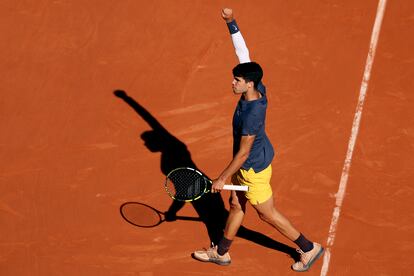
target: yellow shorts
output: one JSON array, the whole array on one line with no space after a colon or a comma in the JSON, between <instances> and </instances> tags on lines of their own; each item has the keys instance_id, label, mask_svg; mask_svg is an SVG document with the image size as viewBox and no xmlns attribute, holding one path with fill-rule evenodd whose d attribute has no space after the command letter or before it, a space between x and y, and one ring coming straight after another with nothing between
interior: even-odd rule
<instances>
[{"instance_id":1,"label":"yellow shorts","mask_svg":"<svg viewBox=\"0 0 414 276\"><path fill-rule=\"evenodd\" d=\"M245 196L252 205L256 205L262 203L266 201L272 197L272 189L270 183L272 172L272 168L270 164L267 168L257 173L251 168L249 170L241 169L233 175L232 180L233 185L244 185L249 187L249 191L245 192Z\"/></svg>"}]
</instances>

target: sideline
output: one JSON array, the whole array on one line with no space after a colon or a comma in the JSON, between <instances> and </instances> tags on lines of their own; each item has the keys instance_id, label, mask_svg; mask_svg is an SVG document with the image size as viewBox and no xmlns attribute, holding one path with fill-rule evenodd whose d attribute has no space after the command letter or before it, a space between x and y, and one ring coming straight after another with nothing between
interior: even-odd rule
<instances>
[{"instance_id":1,"label":"sideline","mask_svg":"<svg viewBox=\"0 0 414 276\"><path fill-rule=\"evenodd\" d=\"M375 21L371 37L370 45L365 67L362 83L361 84L359 98L354 118L346 156L339 185L338 191L335 196L336 198L336 203L334 208L329 231L321 272L320 276L326 276L328 272L331 255L331 249L333 246L336 234L336 230L347 185L350 168L354 149L359 130L363 107L370 77L380 31L387 0L379 0Z\"/></svg>"}]
</instances>

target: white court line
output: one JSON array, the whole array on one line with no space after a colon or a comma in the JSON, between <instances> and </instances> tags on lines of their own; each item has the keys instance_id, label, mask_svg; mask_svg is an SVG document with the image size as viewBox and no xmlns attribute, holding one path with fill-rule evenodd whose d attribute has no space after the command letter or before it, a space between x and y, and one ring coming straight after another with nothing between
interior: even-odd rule
<instances>
[{"instance_id":1,"label":"white court line","mask_svg":"<svg viewBox=\"0 0 414 276\"><path fill-rule=\"evenodd\" d=\"M339 185L338 191L335 196L336 198L336 204L333 213L330 226L328 238L320 276L327 276L331 254L330 250L333 246L336 234L336 230L347 185L348 178L354 149L359 129L361 117L367 89L370 78L372 65L374 60L378 39L385 10L387 0L379 0L375 21L371 37L370 45L365 67L362 83L361 84L359 98L354 118L346 156Z\"/></svg>"}]
</instances>

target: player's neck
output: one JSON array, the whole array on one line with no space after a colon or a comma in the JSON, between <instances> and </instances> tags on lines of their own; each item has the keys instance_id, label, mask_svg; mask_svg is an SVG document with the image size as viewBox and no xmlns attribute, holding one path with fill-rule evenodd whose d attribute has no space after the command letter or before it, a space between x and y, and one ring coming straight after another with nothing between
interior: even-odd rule
<instances>
[{"instance_id":1,"label":"player's neck","mask_svg":"<svg viewBox=\"0 0 414 276\"><path fill-rule=\"evenodd\" d=\"M245 101L253 101L261 98L262 96L260 92L254 89L250 90L246 91L248 92L243 93L243 97Z\"/></svg>"}]
</instances>

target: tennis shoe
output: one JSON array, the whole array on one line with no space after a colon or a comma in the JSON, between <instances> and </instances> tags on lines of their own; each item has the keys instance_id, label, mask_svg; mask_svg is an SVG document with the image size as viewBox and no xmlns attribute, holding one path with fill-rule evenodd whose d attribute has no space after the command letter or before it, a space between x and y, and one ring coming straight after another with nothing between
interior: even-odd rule
<instances>
[{"instance_id":1,"label":"tennis shoe","mask_svg":"<svg viewBox=\"0 0 414 276\"><path fill-rule=\"evenodd\" d=\"M298 248L297 251L300 255L300 261L297 262L292 265L292 269L295 271L299 272L303 272L309 270L312 264L323 254L324 250L324 249L321 245L317 243L313 243L314 248L308 252L304 252Z\"/></svg>"},{"instance_id":2,"label":"tennis shoe","mask_svg":"<svg viewBox=\"0 0 414 276\"><path fill-rule=\"evenodd\" d=\"M193 253L193 257L198 260L200 261L207 262L211 262L220 265L230 265L231 261L231 260L230 256L228 252L223 255L223 256L219 255L217 251L217 246L213 246L207 249L196 251Z\"/></svg>"}]
</instances>

